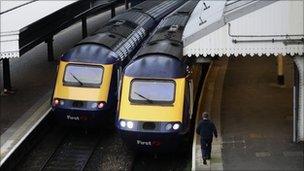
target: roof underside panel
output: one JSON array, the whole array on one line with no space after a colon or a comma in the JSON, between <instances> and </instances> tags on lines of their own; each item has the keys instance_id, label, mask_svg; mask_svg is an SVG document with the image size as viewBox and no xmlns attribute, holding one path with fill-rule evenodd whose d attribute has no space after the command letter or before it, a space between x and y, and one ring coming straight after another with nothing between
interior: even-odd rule
<instances>
[{"instance_id":1,"label":"roof underside panel","mask_svg":"<svg viewBox=\"0 0 304 171\"><path fill-rule=\"evenodd\" d=\"M29 25L71 4L76 2L78 0L62 1L45 1L41 0L39 1L1 1L1 13L0 18L1 24L1 35L0 39L1 43L1 54L0 58L4 58L19 57L19 34L21 30L25 28Z\"/></svg>"},{"instance_id":2,"label":"roof underside panel","mask_svg":"<svg viewBox=\"0 0 304 171\"><path fill-rule=\"evenodd\" d=\"M2 13L0 14L5 13L14 9L16 9L23 6L28 4L34 2L34 0L23 0L21 1L18 0L14 1L1 1L0 3L1 7L0 12Z\"/></svg>"},{"instance_id":3,"label":"roof underside panel","mask_svg":"<svg viewBox=\"0 0 304 171\"><path fill-rule=\"evenodd\" d=\"M274 2L258 1L234 1L234 3L226 3L224 7L219 5L218 1L218 7L212 11L209 11L210 17L214 17L212 21L206 21L207 24L199 31L201 37L197 38L197 31L189 30L184 32L184 40L185 46L184 51L184 55L190 56L193 55L206 57L207 56L224 55L228 56L232 55L236 56L240 55L244 56L249 55L253 56L258 55L260 56L264 54L268 55L287 54L294 55L296 54L303 55L304 51L303 14L303 1L278 1ZM196 26L200 21L200 17L192 15L192 20L197 20ZM192 43L191 40L193 35L196 35L196 39ZM195 22L192 23L194 24L186 26L189 27L195 27ZM198 6L197 6L197 8L203 8Z\"/></svg>"}]
</instances>

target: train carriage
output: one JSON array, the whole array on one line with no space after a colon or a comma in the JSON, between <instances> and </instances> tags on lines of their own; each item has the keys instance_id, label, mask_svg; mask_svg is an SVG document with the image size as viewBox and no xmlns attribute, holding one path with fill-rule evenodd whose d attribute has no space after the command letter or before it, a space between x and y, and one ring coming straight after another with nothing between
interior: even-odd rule
<instances>
[{"instance_id":1,"label":"train carriage","mask_svg":"<svg viewBox=\"0 0 304 171\"><path fill-rule=\"evenodd\" d=\"M138 151L147 151L160 152L174 150L189 131L193 105L193 81L191 75L191 65L187 62L187 58L183 56L183 48L182 37L183 31L191 14L198 1L189 1L169 16L163 19L153 34L144 46L139 51L136 57L128 64L124 70L119 103L116 122L116 126L126 144L130 147Z\"/></svg>"},{"instance_id":2,"label":"train carriage","mask_svg":"<svg viewBox=\"0 0 304 171\"><path fill-rule=\"evenodd\" d=\"M138 48L140 44L144 41L147 36L157 25L162 18L180 6L185 1L178 0L176 1L146 1L134 7L126 12L115 17L93 34L80 42L68 52L61 57L57 75L56 83L52 100L52 108L55 114L56 119L65 123L91 125L96 125L110 117L114 120L117 102L117 91L121 72L123 67L127 64Z\"/></svg>"}]
</instances>

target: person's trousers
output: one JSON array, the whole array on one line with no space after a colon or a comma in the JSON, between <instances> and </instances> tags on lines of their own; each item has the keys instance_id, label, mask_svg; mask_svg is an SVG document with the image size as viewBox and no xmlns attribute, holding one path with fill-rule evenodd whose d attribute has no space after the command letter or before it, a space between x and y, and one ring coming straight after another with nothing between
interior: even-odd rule
<instances>
[{"instance_id":1,"label":"person's trousers","mask_svg":"<svg viewBox=\"0 0 304 171\"><path fill-rule=\"evenodd\" d=\"M207 138L209 139L201 139L201 150L203 159L210 158L211 154L212 144L212 138Z\"/></svg>"}]
</instances>

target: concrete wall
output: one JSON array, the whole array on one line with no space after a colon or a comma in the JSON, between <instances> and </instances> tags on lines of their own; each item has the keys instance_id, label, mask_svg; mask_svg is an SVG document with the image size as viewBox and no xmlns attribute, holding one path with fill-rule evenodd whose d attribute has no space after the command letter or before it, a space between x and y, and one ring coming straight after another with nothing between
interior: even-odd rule
<instances>
[{"instance_id":1,"label":"concrete wall","mask_svg":"<svg viewBox=\"0 0 304 171\"><path fill-rule=\"evenodd\" d=\"M298 104L293 104L296 105L297 105L298 112L297 113L297 121L296 119L297 125L297 136L296 134L297 139L295 140L300 141L304 141L304 56L296 56L298 57L294 57L294 60L298 70L299 76L298 84L299 88L298 97L296 97L298 102Z\"/></svg>"}]
</instances>

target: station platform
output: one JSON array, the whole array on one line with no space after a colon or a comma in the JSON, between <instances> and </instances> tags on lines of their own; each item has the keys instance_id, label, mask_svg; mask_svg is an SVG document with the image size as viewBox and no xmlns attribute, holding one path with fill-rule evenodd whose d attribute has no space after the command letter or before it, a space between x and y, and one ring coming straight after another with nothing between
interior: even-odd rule
<instances>
[{"instance_id":1,"label":"station platform","mask_svg":"<svg viewBox=\"0 0 304 171\"><path fill-rule=\"evenodd\" d=\"M285 58L285 86L277 86L277 77L276 58L272 57L239 57L237 58L223 58L213 62L207 76L202 95L201 105L198 114L205 110L210 112L211 118L218 128L220 134L219 138L213 140L212 158L207 165L203 165L200 153L199 136L196 136L196 141L194 142L195 158L193 170L304 170L303 164L304 158L303 152L304 148L303 143L292 143L293 111L292 105L293 99L293 61L289 58Z\"/></svg>"},{"instance_id":2,"label":"station platform","mask_svg":"<svg viewBox=\"0 0 304 171\"><path fill-rule=\"evenodd\" d=\"M11 76L13 89L16 90L14 94L6 95L1 94L0 98L0 110L1 156L1 161L13 149L26 137L33 128L50 110L50 102L56 75L57 61L60 56L67 51L82 39L81 34L81 21L62 31L54 37L54 56L57 57L54 62L48 62L47 53L47 47L45 43L40 44L19 58L12 58L10 63L11 67ZM88 33L92 33L111 18L111 12L108 11L88 19ZM124 6L119 6L116 11L117 15L125 10ZM3 86L1 83L0 88L3 91ZM2 74L0 74L0 80L2 80ZM2 70L2 61L0 67Z\"/></svg>"}]
</instances>

